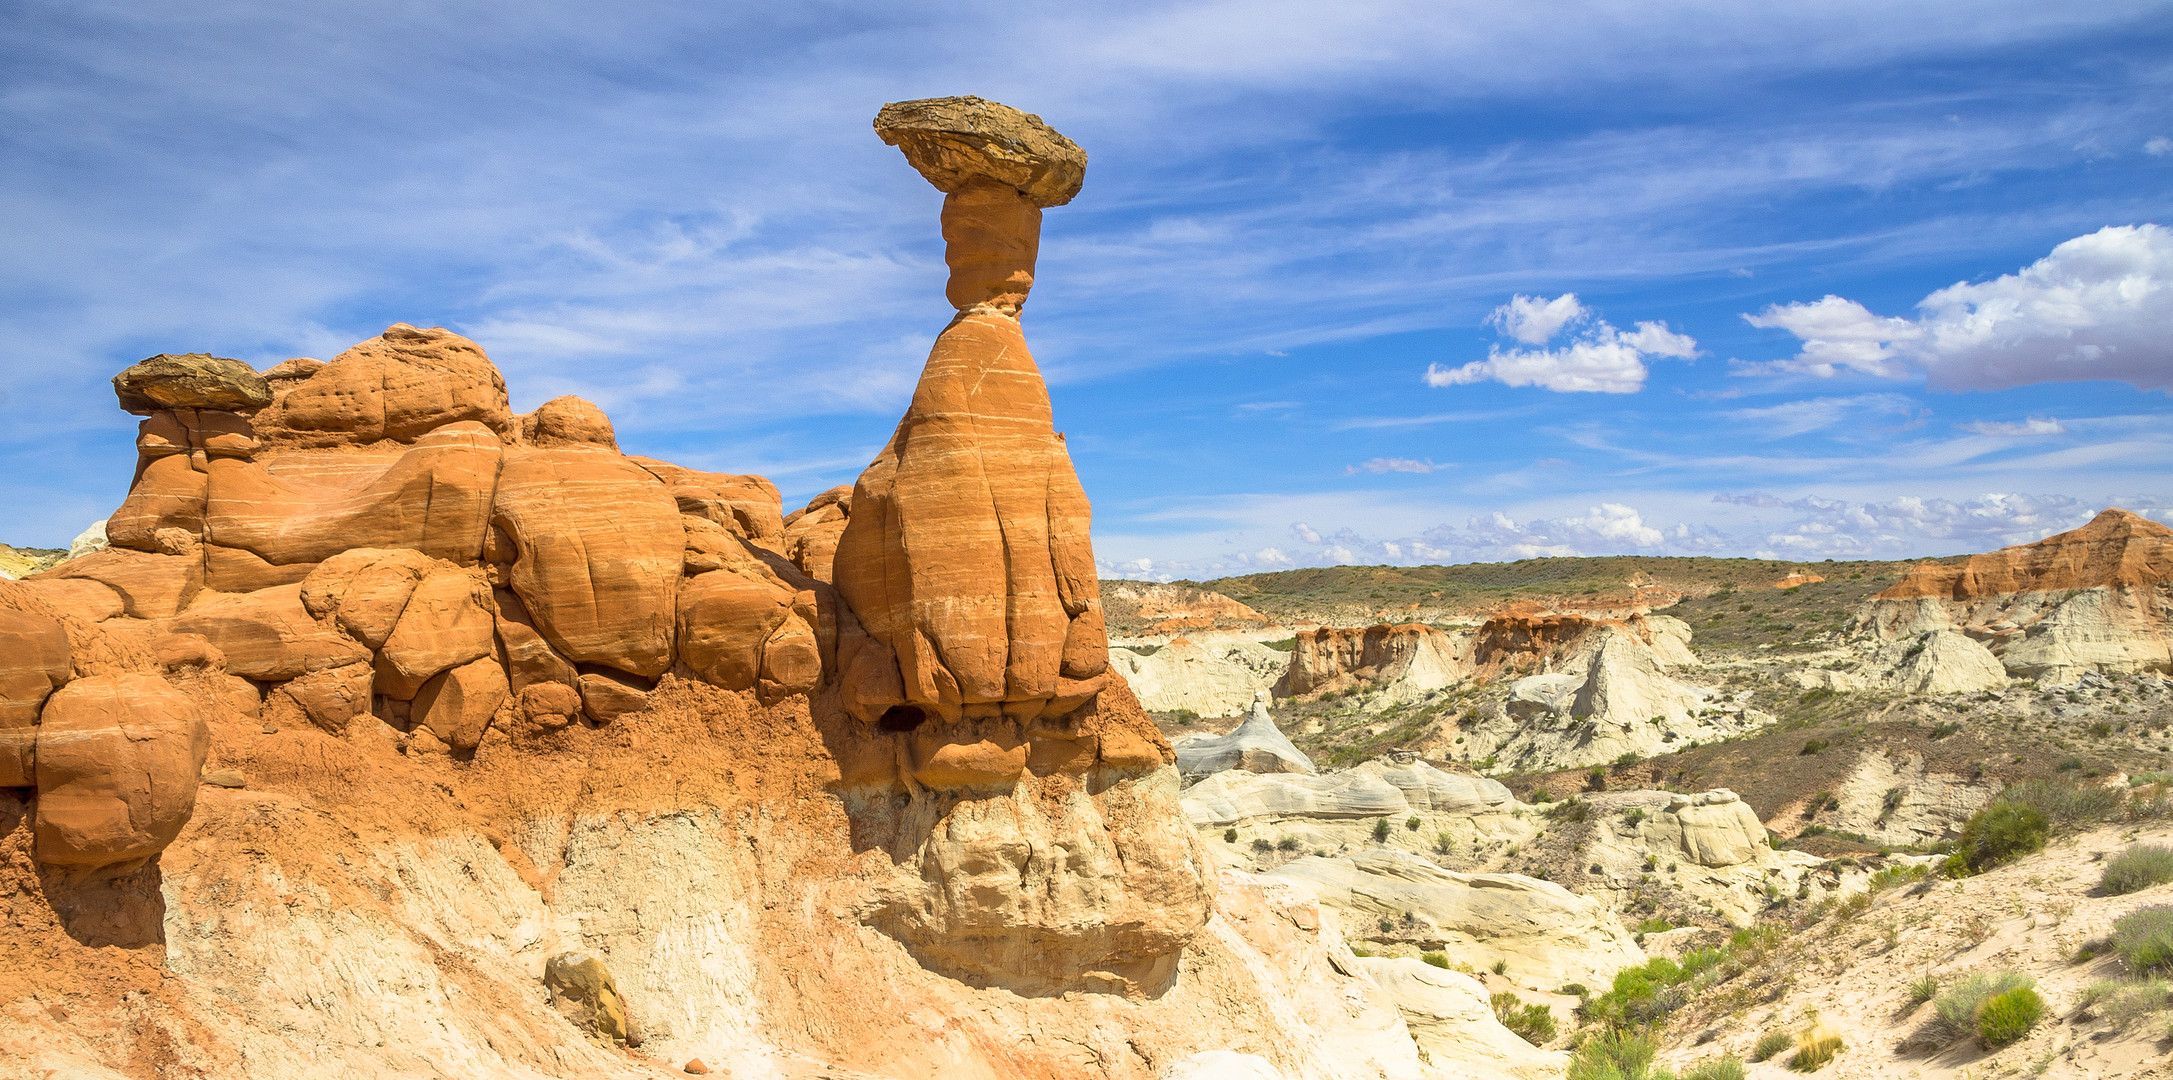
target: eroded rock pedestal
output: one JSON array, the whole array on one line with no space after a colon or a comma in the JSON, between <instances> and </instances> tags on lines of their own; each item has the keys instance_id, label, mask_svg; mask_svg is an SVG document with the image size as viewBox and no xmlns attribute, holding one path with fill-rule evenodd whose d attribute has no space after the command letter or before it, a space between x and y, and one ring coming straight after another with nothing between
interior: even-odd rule
<instances>
[{"instance_id":1,"label":"eroded rock pedestal","mask_svg":"<svg viewBox=\"0 0 2173 1080\"><path fill-rule=\"evenodd\" d=\"M905 808L864 811L890 822L891 850L902 870L874 916L928 962L960 976L1039 992L1077 984L1138 991L1167 982L1179 951L1207 918L1213 890L1191 834L1176 823L1173 755L1132 698L1105 676L1108 649L1089 534L1090 512L1018 320L1033 279L1042 208L1069 201L1083 180L1085 154L1035 117L974 97L888 104L875 129L946 195L941 217L950 274L946 294L958 314L940 335L896 433L850 491L823 495L787 527L787 543L813 574L824 568L867 635L840 648L843 706L895 747L848 774L865 792L910 791Z\"/></svg>"}]
</instances>

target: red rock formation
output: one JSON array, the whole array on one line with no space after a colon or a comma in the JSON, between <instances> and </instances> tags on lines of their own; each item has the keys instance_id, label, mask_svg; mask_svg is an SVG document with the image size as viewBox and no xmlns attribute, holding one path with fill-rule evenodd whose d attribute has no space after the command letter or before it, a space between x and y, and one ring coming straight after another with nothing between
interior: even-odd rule
<instances>
[{"instance_id":1,"label":"red rock formation","mask_svg":"<svg viewBox=\"0 0 2173 1080\"><path fill-rule=\"evenodd\" d=\"M1016 316L1031 285L1041 206L1069 201L1084 170L1084 155L1033 117L973 98L886 105L876 129L942 190L949 298L961 314L939 336L910 405L891 440L856 484L832 566L833 580L877 647L860 651L845 690L855 713L870 721L892 706L912 705L951 722L1002 715L1020 723L1071 712L1101 689L1107 646L1088 531L1089 511Z\"/></svg>"},{"instance_id":2,"label":"red rock formation","mask_svg":"<svg viewBox=\"0 0 2173 1080\"><path fill-rule=\"evenodd\" d=\"M1926 598L1966 600L2016 593L2108 587L2127 588L2150 586L2173 581L2173 530L2121 508L2108 508L2083 527L2033 543L1971 556L1956 566L1925 562L1913 568L1902 580L1874 597L1879 600Z\"/></svg>"}]
</instances>

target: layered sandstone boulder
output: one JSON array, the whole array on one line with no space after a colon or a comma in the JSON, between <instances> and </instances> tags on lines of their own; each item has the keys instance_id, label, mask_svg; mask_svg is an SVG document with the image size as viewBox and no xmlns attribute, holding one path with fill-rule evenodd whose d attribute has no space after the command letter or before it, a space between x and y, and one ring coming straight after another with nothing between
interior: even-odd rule
<instances>
[{"instance_id":1,"label":"layered sandstone boulder","mask_svg":"<svg viewBox=\"0 0 2173 1080\"><path fill-rule=\"evenodd\" d=\"M65 628L58 620L30 612L0 610L0 788L33 785L35 728L48 697L71 677L71 650Z\"/></svg>"},{"instance_id":2,"label":"layered sandstone boulder","mask_svg":"<svg viewBox=\"0 0 2173 1080\"><path fill-rule=\"evenodd\" d=\"M1883 640L1902 640L1945 631L1962 634L1984 646L2010 676L2055 684L2074 682L2086 673L2173 672L2173 530L2123 509L2111 507L2080 528L2036 542L1969 557L1955 564L1924 563L1864 605L1858 624ZM1909 683L1977 685L1986 682L1979 657L1952 649L1965 670L1951 677L1914 671L1900 674Z\"/></svg>"},{"instance_id":3,"label":"layered sandstone boulder","mask_svg":"<svg viewBox=\"0 0 2173 1080\"><path fill-rule=\"evenodd\" d=\"M1019 725L1068 714L1090 700L1102 687L1108 652L1088 531L1090 511L1060 434L1054 430L1048 394L1017 320L1032 281L1042 207L1068 201L1083 175L1084 154L1030 116L980 99L940 99L885 106L876 129L946 194L942 217L950 279L947 294L959 314L937 339L907 412L890 441L856 483L832 565L833 580L877 647L859 652L845 689L854 712L871 722L893 707L912 707L951 723L1004 717Z\"/></svg>"},{"instance_id":4,"label":"layered sandstone boulder","mask_svg":"<svg viewBox=\"0 0 2173 1080\"><path fill-rule=\"evenodd\" d=\"M478 345L448 331L397 325L328 362L294 359L260 375L239 362L197 354L152 357L115 377L119 403L141 416L135 483L104 529L110 543L27 579L0 612L0 785L52 787L52 822L40 842L56 864L130 866L156 853L190 813L176 762L197 754L203 710L261 720L268 735L296 725L342 736L368 718L462 755L475 753L495 725L513 720L562 726L580 715L599 725L645 708L655 682L672 671L681 640L693 645L689 676L774 699L811 692L837 661L837 639L865 640L835 593L784 562L777 490L763 478L703 472L621 454L608 418L590 402L562 396L521 417L510 413L503 379ZM727 577L753 600L718 602ZM117 691L88 677L135 679ZM682 581L699 602L681 603Z\"/></svg>"},{"instance_id":5,"label":"layered sandstone boulder","mask_svg":"<svg viewBox=\"0 0 2173 1080\"><path fill-rule=\"evenodd\" d=\"M503 377L476 343L441 328L424 329L398 323L379 337L356 345L301 377L274 382L275 400L254 419L255 435L269 445L295 449L368 445L384 440L408 444L427 433L460 421L474 421L501 437L510 431L512 418Z\"/></svg>"}]
</instances>

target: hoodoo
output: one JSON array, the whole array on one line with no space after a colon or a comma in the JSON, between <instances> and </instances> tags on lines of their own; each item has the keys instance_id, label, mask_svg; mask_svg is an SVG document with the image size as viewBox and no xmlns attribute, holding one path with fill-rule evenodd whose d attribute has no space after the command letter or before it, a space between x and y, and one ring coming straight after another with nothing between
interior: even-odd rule
<instances>
[{"instance_id":1,"label":"hoodoo","mask_svg":"<svg viewBox=\"0 0 2173 1080\"><path fill-rule=\"evenodd\" d=\"M941 220L950 274L946 294L958 313L937 339L905 416L889 442L856 483L833 563L833 580L878 646L858 655L845 690L855 713L871 720L898 706L951 722L1062 720L1094 697L1103 684L1108 650L1088 529L1090 512L1018 320L1032 282L1043 208L1070 201L1083 180L1086 157L1075 145L1030 114L968 96L886 105L875 119L876 131L945 194Z\"/></svg>"}]
</instances>

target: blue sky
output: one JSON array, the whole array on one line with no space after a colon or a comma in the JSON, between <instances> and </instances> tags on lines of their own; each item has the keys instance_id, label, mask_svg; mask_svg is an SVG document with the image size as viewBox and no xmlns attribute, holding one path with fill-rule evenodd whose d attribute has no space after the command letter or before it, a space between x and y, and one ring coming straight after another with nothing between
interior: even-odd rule
<instances>
[{"instance_id":1,"label":"blue sky","mask_svg":"<svg viewBox=\"0 0 2173 1080\"><path fill-rule=\"evenodd\" d=\"M518 409L576 392L606 407L628 451L776 479L791 505L856 475L888 435L946 310L935 193L868 126L885 100L973 92L1039 113L1090 152L1085 192L1048 216L1027 326L1096 513L1096 549L1111 574L1197 577L1336 562L1470 561L1560 552L1903 557L1985 549L2071 527L2111 503L2172 520L2173 226L2173 4L1661 2L729 5L29 3L0 9L0 495L12 544L60 545L126 493L133 421L113 407L110 374L155 351L209 351L258 363L332 354L396 321L451 327L480 341L505 372Z\"/></svg>"}]
</instances>

